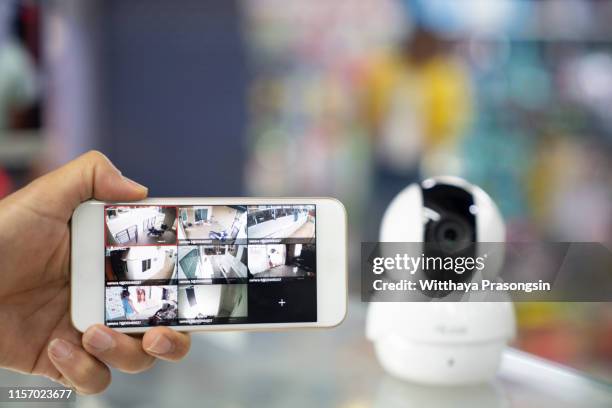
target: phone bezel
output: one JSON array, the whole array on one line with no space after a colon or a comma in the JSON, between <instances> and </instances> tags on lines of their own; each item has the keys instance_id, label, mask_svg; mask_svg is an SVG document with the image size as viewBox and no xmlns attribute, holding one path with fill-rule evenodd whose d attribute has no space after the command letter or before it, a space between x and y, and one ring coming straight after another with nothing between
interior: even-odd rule
<instances>
[{"instance_id":1,"label":"phone bezel","mask_svg":"<svg viewBox=\"0 0 612 408\"><path fill-rule=\"evenodd\" d=\"M94 324L104 324L104 206L109 205L245 205L316 204L317 284L317 322L281 323L263 323L187 326L169 326L180 331L274 330L300 328L335 327L344 320L347 310L347 241L346 210L341 202L332 198L315 198L309 197L293 198L214 197L216 198L150 198L136 202L104 202L92 200L81 204L73 213L71 228L71 316L73 325L82 332ZM119 331L129 333L143 333L152 327L114 327Z\"/></svg>"}]
</instances>

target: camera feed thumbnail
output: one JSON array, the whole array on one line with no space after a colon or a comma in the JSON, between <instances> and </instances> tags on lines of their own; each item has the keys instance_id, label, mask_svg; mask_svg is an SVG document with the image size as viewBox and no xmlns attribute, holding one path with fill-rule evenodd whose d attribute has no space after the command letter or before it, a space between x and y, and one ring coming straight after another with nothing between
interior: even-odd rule
<instances>
[{"instance_id":1,"label":"camera feed thumbnail","mask_svg":"<svg viewBox=\"0 0 612 408\"><path fill-rule=\"evenodd\" d=\"M151 285L152 281L176 279L176 247L168 246L135 246L133 247L111 247L106 249L105 266L105 273L107 282L118 281L142 281Z\"/></svg>"},{"instance_id":2,"label":"camera feed thumbnail","mask_svg":"<svg viewBox=\"0 0 612 408\"><path fill-rule=\"evenodd\" d=\"M246 245L188 245L178 247L179 275L180 280L218 280L230 281L247 278L247 257L248 253Z\"/></svg>"},{"instance_id":3,"label":"camera feed thumbnail","mask_svg":"<svg viewBox=\"0 0 612 408\"><path fill-rule=\"evenodd\" d=\"M315 239L315 205L278 205L276 206L248 206L248 239L279 238Z\"/></svg>"},{"instance_id":4,"label":"camera feed thumbnail","mask_svg":"<svg viewBox=\"0 0 612 408\"><path fill-rule=\"evenodd\" d=\"M214 205L212 206L198 206L180 207L179 210L180 221L179 226L179 239L198 240L216 240L220 241L246 239L246 206L228 206Z\"/></svg>"},{"instance_id":5,"label":"camera feed thumbnail","mask_svg":"<svg viewBox=\"0 0 612 408\"><path fill-rule=\"evenodd\" d=\"M108 206L106 209L105 219L106 227L106 244L111 246L122 245L169 245L176 244L177 240L177 224L176 226L177 212L176 207L156 206Z\"/></svg>"},{"instance_id":6,"label":"camera feed thumbnail","mask_svg":"<svg viewBox=\"0 0 612 408\"><path fill-rule=\"evenodd\" d=\"M178 315L177 286L116 286L106 288L106 318L108 326L151 325L166 325L175 324Z\"/></svg>"},{"instance_id":7,"label":"camera feed thumbnail","mask_svg":"<svg viewBox=\"0 0 612 408\"><path fill-rule=\"evenodd\" d=\"M218 285L215 284L211 285L191 285L179 286L179 323L204 323L200 320L208 320L213 323L213 319L224 318L243 318L247 316L248 309L247 288L247 284L228 284Z\"/></svg>"},{"instance_id":8,"label":"camera feed thumbnail","mask_svg":"<svg viewBox=\"0 0 612 408\"><path fill-rule=\"evenodd\" d=\"M316 264L315 244L268 244L264 245L249 245L248 264L250 275L255 278L272 278L311 277L315 276Z\"/></svg>"}]
</instances>

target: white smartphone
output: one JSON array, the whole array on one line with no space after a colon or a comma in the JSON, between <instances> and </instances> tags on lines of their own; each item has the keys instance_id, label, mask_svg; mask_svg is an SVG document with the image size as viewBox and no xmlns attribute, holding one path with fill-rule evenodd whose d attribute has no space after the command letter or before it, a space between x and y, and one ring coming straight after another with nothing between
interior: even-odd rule
<instances>
[{"instance_id":1,"label":"white smartphone","mask_svg":"<svg viewBox=\"0 0 612 408\"><path fill-rule=\"evenodd\" d=\"M76 209L72 217L71 268L71 313L73 325L82 332L92 324L101 323L124 332L142 332L153 326L166 325L182 331L250 329L254 330L311 327L334 327L343 321L347 308L347 237L345 208L339 201L331 198L150 198L139 202L121 203L85 202Z\"/></svg>"}]
</instances>

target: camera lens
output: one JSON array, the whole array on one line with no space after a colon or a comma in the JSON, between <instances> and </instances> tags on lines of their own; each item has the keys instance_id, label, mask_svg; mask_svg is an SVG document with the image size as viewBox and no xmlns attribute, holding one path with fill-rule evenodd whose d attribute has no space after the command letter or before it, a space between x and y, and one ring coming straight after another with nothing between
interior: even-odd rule
<instances>
[{"instance_id":1,"label":"camera lens","mask_svg":"<svg viewBox=\"0 0 612 408\"><path fill-rule=\"evenodd\" d=\"M440 246L443 251L451 253L464 249L470 244L471 238L471 230L468 224L457 218L447 218L439 221L435 227L433 237L435 242Z\"/></svg>"},{"instance_id":2,"label":"camera lens","mask_svg":"<svg viewBox=\"0 0 612 408\"><path fill-rule=\"evenodd\" d=\"M444 239L447 241L454 241L457 239L457 235L458 235L456 230L451 228L447 228L443 233Z\"/></svg>"}]
</instances>

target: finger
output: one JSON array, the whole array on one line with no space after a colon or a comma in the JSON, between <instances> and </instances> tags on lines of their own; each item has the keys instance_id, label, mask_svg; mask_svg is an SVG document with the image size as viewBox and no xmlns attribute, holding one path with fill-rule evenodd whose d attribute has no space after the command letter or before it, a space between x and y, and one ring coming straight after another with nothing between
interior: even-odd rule
<instances>
[{"instance_id":1,"label":"finger","mask_svg":"<svg viewBox=\"0 0 612 408\"><path fill-rule=\"evenodd\" d=\"M142 340L143 349L151 355L161 359L172 361L180 360L182 358L188 353L191 343L190 336L186 333L181 333L165 327L157 327L146 332Z\"/></svg>"},{"instance_id":2,"label":"finger","mask_svg":"<svg viewBox=\"0 0 612 408\"><path fill-rule=\"evenodd\" d=\"M142 345L141 339L128 336L128 335L117 332L102 325L96 325L91 327L83 334L82 343L85 350L99 359L112 366L124 372L131 373L141 372L151 367L155 363L155 358L144 351Z\"/></svg>"},{"instance_id":3,"label":"finger","mask_svg":"<svg viewBox=\"0 0 612 408\"><path fill-rule=\"evenodd\" d=\"M104 154L96 151L90 151L65 165L41 177L25 188L35 198L40 210L48 212L53 215L68 220L76 207L82 202L92 198L104 201L130 201L144 199L148 192L147 188L125 177L121 173Z\"/></svg>"},{"instance_id":4,"label":"finger","mask_svg":"<svg viewBox=\"0 0 612 408\"><path fill-rule=\"evenodd\" d=\"M54 339L49 343L48 350L48 355L56 368L68 382L74 386L77 392L81 394L93 394L101 392L107 388L111 380L111 376L110 371L107 366L88 353L79 346L65 340L59 339Z\"/></svg>"}]
</instances>

